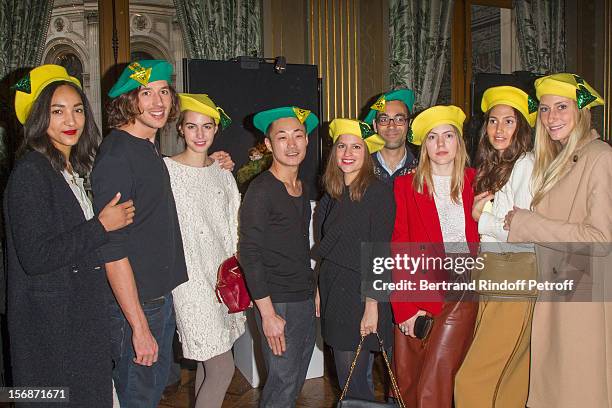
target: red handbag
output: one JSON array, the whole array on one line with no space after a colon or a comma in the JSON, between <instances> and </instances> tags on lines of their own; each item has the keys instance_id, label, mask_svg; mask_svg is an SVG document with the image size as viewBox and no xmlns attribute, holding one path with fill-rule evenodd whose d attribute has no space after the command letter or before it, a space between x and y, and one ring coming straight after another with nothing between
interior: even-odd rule
<instances>
[{"instance_id":1,"label":"red handbag","mask_svg":"<svg viewBox=\"0 0 612 408\"><path fill-rule=\"evenodd\" d=\"M228 308L228 313L237 313L246 310L251 304L251 299L246 287L244 275L236 257L232 256L224 261L219 267L216 288L216 292L219 302L224 303Z\"/></svg>"}]
</instances>

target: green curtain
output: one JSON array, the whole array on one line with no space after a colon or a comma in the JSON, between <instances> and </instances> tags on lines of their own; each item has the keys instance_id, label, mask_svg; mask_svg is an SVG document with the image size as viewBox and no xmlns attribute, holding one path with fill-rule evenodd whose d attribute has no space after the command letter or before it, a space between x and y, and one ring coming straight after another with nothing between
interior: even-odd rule
<instances>
[{"instance_id":1,"label":"green curtain","mask_svg":"<svg viewBox=\"0 0 612 408\"><path fill-rule=\"evenodd\" d=\"M262 56L262 9L261 0L175 0L178 18L182 28L184 41L188 56L192 58L224 60L244 55L258 57Z\"/></svg>"},{"instance_id":2,"label":"green curtain","mask_svg":"<svg viewBox=\"0 0 612 408\"><path fill-rule=\"evenodd\" d=\"M0 143L0 166L7 166L7 158L12 155L14 148L9 145L7 137L15 133L16 120L13 110L13 100L14 94L10 87L31 68L40 64L52 11L54 1L46 0L0 0L0 127L4 129L0 133L2 139Z\"/></svg>"},{"instance_id":3,"label":"green curtain","mask_svg":"<svg viewBox=\"0 0 612 408\"><path fill-rule=\"evenodd\" d=\"M9 73L20 68L30 68L40 63L53 7L53 1L45 0L0 0L0 78L4 78Z\"/></svg>"},{"instance_id":4,"label":"green curtain","mask_svg":"<svg viewBox=\"0 0 612 408\"><path fill-rule=\"evenodd\" d=\"M522 69L536 73L547 74L557 72L564 72L566 68L565 14L565 0L514 0L513 4L515 14L521 63Z\"/></svg>"},{"instance_id":5,"label":"green curtain","mask_svg":"<svg viewBox=\"0 0 612 408\"><path fill-rule=\"evenodd\" d=\"M447 50L450 46L450 37L454 0L390 0L389 19L390 45L390 83L394 88L407 87L415 91L415 110L426 108L435 104L437 99L446 66L450 62L446 60Z\"/></svg>"}]
</instances>

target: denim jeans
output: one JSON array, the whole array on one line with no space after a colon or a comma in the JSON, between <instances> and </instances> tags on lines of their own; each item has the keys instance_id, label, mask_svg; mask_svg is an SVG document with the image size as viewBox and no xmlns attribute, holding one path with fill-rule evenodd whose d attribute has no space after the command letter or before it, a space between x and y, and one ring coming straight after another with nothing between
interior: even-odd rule
<instances>
[{"instance_id":1,"label":"denim jeans","mask_svg":"<svg viewBox=\"0 0 612 408\"><path fill-rule=\"evenodd\" d=\"M120 403L122 408L156 408L160 400L168 379L170 365L173 359L172 350L172 341L176 326L173 304L171 293L161 298L141 304L149 325L149 328L159 347L158 361L150 367L145 366L134 363L135 355L132 342L132 329L116 301L110 304L111 315L111 351L114 364L113 373L113 378Z\"/></svg>"},{"instance_id":2,"label":"denim jeans","mask_svg":"<svg viewBox=\"0 0 612 408\"><path fill-rule=\"evenodd\" d=\"M286 408L295 407L296 400L303 386L314 348L315 340L315 324L314 299L298 302L274 303L275 312L286 321L285 330L286 351L281 356L275 356L269 346L263 332L260 314L256 313L257 324L261 335L261 346L267 370L267 376L259 404L260 408Z\"/></svg>"}]
</instances>

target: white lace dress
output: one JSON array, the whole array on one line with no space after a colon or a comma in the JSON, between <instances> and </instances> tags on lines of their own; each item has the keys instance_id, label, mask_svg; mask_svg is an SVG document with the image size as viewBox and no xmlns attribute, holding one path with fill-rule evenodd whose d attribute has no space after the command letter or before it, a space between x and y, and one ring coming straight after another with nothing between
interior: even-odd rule
<instances>
[{"instance_id":1,"label":"white lace dress","mask_svg":"<svg viewBox=\"0 0 612 408\"><path fill-rule=\"evenodd\" d=\"M169 158L164 158L169 173L181 231L189 280L173 290L177 329L182 346L184 357L199 361L204 361L230 350L234 342L245 330L245 318L243 313L229 314L226 306L218 302L215 292L217 273L220 263L236 252L238 231L238 211L240 203L240 195L231 172L224 170L215 162L207 167L193 167L181 164Z\"/></svg>"}]
</instances>

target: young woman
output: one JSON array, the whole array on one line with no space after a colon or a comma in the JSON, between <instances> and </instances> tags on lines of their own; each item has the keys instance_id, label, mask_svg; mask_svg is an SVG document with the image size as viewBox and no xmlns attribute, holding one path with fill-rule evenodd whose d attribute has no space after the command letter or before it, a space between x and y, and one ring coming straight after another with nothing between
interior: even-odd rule
<instances>
[{"instance_id":1,"label":"young woman","mask_svg":"<svg viewBox=\"0 0 612 408\"><path fill-rule=\"evenodd\" d=\"M535 89L540 102L536 126L534 171L532 176L534 197L530 208L514 208L505 217L505 228L509 230L508 242L535 242L539 279L546 282L562 282L569 278L573 283L573 289L565 292L540 291L535 308L532 328L530 389L528 407L612 407L612 334L609 272L612 261L609 248L612 237L612 149L591 130L591 107L604 104L603 100L589 84L577 75L563 73L546 76L535 81ZM572 252L574 246L562 243L591 243L587 248L592 251L593 256Z\"/></svg>"},{"instance_id":2,"label":"young woman","mask_svg":"<svg viewBox=\"0 0 612 408\"><path fill-rule=\"evenodd\" d=\"M208 156L208 151L219 128L229 126L230 118L205 94L179 94L181 114L177 123L177 130L187 146L183 152L173 157L164 159L169 172L181 230L189 280L173 290L177 327L184 357L198 361L195 388L195 408L220 408L234 372L234 363L231 349L235 340L245 331L245 319L243 313L229 314L226 306L218 301L215 294L218 266L237 252L238 212L240 197L235 181L230 171L223 170L218 163Z\"/></svg>"},{"instance_id":3,"label":"young woman","mask_svg":"<svg viewBox=\"0 0 612 408\"><path fill-rule=\"evenodd\" d=\"M397 211L392 241L395 245L394 252L400 251L399 244L418 243L422 245L408 245L408 251L424 248L426 256L439 257L453 256L453 254L473 252L475 248L467 243L477 243L479 238L476 224L471 216L473 201L472 182L476 171L466 167L467 155L461 129L466 115L456 106L434 106L424 111L415 118L412 125L412 143L421 145L420 161L415 173L398 178L395 185L395 196ZM400 391L407 406L418 408L451 408L453 401L454 377L471 343L477 309L477 304L465 300L466 293L455 293L453 298L442 299L450 293L426 291L416 294L412 291L403 292L395 291L390 295L396 324L393 361ZM462 274L446 276L443 271L427 271L419 270L413 275L394 272L394 280L415 278L419 280L462 279ZM432 330L426 340L415 339L414 329L416 318L427 314L434 318Z\"/></svg>"},{"instance_id":4,"label":"young woman","mask_svg":"<svg viewBox=\"0 0 612 408\"><path fill-rule=\"evenodd\" d=\"M472 213L481 235L481 252L486 265L482 271L473 270L472 277L475 282L490 280L497 282L507 280L513 282L536 279L536 264L533 244L506 244L508 232L503 229L504 216L514 207L529 208L532 198L530 183L534 162L531 128L535 122L536 108L530 113L529 96L523 90L510 86L500 86L487 89L483 95L481 107L485 115L477 156L479 165L475 183L476 195ZM455 407L462 408L525 407L528 395L531 321L536 292L526 290L480 292L479 308L474 339L456 378L455 393ZM485 205L491 208L484 210Z\"/></svg>"},{"instance_id":5,"label":"young woman","mask_svg":"<svg viewBox=\"0 0 612 408\"><path fill-rule=\"evenodd\" d=\"M333 144L323 178L325 193L320 202L314 221L319 245L314 256L320 260L319 284L320 312L323 339L332 349L340 387L344 388L361 336L367 336L350 381L347 396L360 399L375 401L372 380L373 353L381 350L376 336L367 335L378 332L386 345L391 345L392 328L391 311L387 302L377 302L375 298L362 297L361 249L362 243L389 242L392 232L395 209L392 190L374 176L372 154L384 147L384 140L374 133L365 123L350 119L334 119L329 127Z\"/></svg>"},{"instance_id":6,"label":"young woman","mask_svg":"<svg viewBox=\"0 0 612 408\"><path fill-rule=\"evenodd\" d=\"M133 223L134 209L131 201L119 204L120 196L115 196L96 218L83 185L83 178L91 169L94 154L100 138L89 103L81 89L79 81L69 76L64 68L56 65L43 65L32 70L17 86L15 105L17 117L24 126L24 142L21 155L9 179L5 196L4 211L6 226L8 269L8 317L13 385L20 387L69 387L69 393L61 396L68 398L70 407L112 407L112 392L109 323L105 305L110 295L103 267L96 250L108 240L108 233Z\"/></svg>"}]
</instances>

